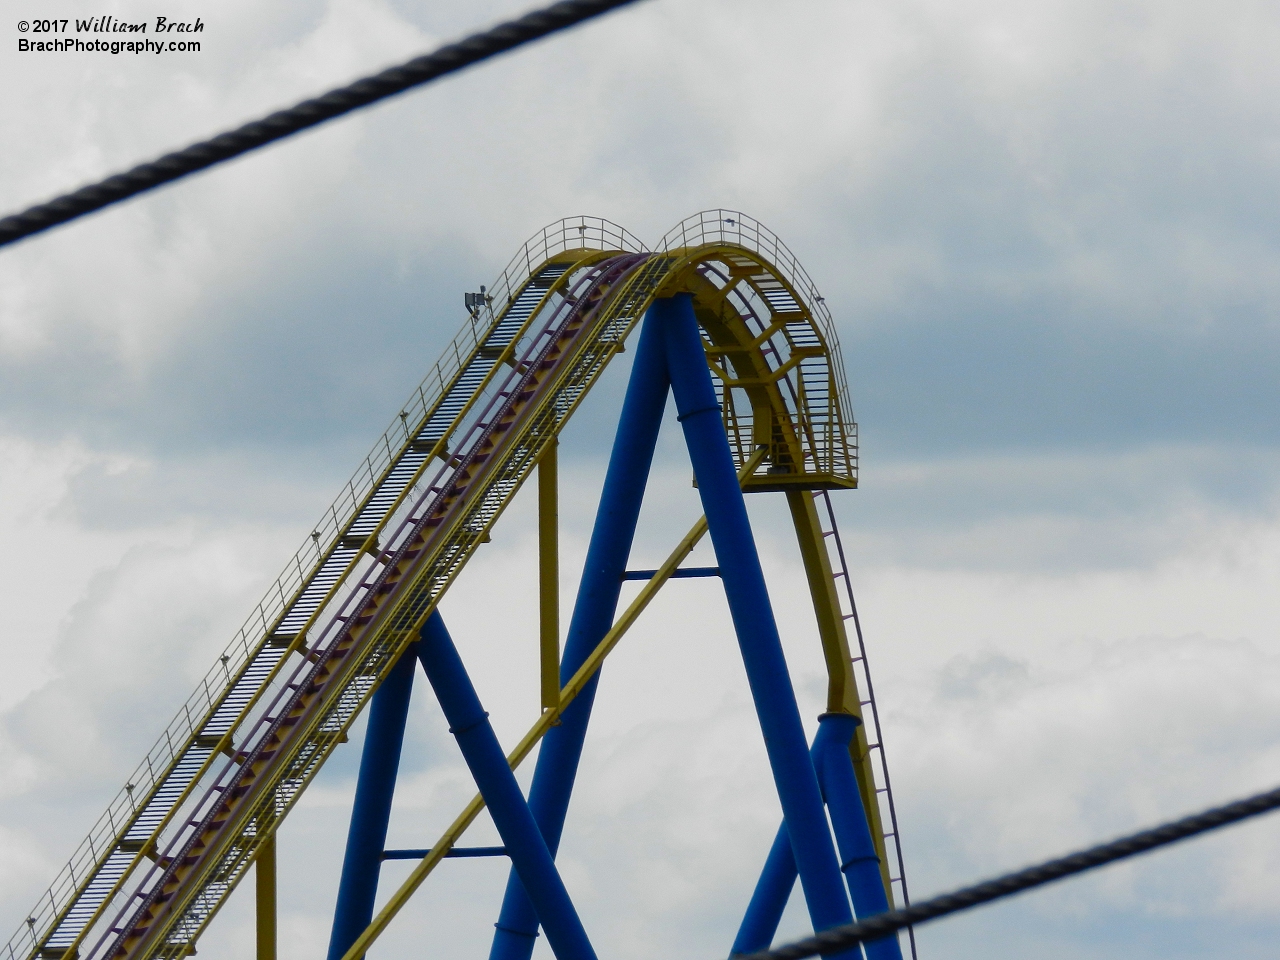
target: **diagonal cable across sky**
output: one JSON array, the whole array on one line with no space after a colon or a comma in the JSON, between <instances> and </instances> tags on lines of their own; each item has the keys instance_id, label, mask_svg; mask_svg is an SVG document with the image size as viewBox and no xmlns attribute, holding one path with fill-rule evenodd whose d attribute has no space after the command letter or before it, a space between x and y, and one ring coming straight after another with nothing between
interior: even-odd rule
<instances>
[{"instance_id":1,"label":"diagonal cable across sky","mask_svg":"<svg viewBox=\"0 0 1280 960\"><path fill-rule=\"evenodd\" d=\"M0 246L7 245L172 182L372 104L420 86L633 3L638 0L563 0L445 45L436 50L187 147L0 219Z\"/></svg>"}]
</instances>

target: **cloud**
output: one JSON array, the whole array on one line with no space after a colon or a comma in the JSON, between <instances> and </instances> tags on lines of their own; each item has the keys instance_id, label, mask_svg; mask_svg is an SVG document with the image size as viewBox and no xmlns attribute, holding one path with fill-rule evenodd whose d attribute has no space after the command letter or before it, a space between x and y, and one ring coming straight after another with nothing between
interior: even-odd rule
<instances>
[{"instance_id":1,"label":"cloud","mask_svg":"<svg viewBox=\"0 0 1280 960\"><path fill-rule=\"evenodd\" d=\"M1142 569L1185 551L1230 553L1246 542L1252 529L1273 523L1277 511L1276 462L1271 450L1227 445L1134 447L1117 453L1089 449L1066 452L1034 452L896 461L867 444L863 448L863 482L858 494L837 499L860 554L880 564L1015 571Z\"/></svg>"},{"instance_id":2,"label":"cloud","mask_svg":"<svg viewBox=\"0 0 1280 960\"><path fill-rule=\"evenodd\" d=\"M649 2L5 251L0 258L0 579L8 685L0 696L1 917L16 925L62 861L461 321L459 293L489 282L532 230L565 214L604 214L652 243L685 214L724 203L761 217L797 252L836 315L862 434L862 490L837 496L885 724L913 887L918 896L1269 784L1274 762L1275 577L1280 568L1276 449L1275 42L1280 20L1269 6L990 0L779 4ZM673 583L610 661L565 844L564 872L602 952L706 957L726 947L779 816L723 604L711 583ZM398 60L522 8L516 2L419 5L373 0L255 5L174 8L206 19L206 48L193 57L6 59L0 121L15 149L0 154L0 203L12 210ZM1262 822L921 932L925 956L1271 956L1276 828ZM515 742L536 710L532 507L524 496L449 595L444 610L505 744ZM284 955L311 958L324 948L360 736L324 772L282 834ZM387 949L485 950L504 865L449 862L392 929ZM456 750L420 683L392 837L398 845L427 845L470 793ZM630 353L593 393L564 437L564 605L570 604ZM750 500L806 723L822 708L822 667L785 510L775 497ZM698 512L678 434L667 425L635 560L655 564ZM251 901L242 891L200 944L203 956L242 956L252 945ZM793 902L784 932L804 932L804 911ZM151 7L122 0L117 16L153 16Z\"/></svg>"}]
</instances>

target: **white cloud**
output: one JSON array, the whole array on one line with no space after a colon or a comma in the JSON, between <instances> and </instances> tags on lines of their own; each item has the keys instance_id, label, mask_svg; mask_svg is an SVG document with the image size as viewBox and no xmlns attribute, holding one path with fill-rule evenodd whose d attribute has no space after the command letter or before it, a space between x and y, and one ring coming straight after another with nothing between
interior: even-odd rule
<instances>
[{"instance_id":1,"label":"white cloud","mask_svg":"<svg viewBox=\"0 0 1280 960\"><path fill-rule=\"evenodd\" d=\"M794 248L837 313L864 437L864 490L838 497L876 671L914 889L926 893L1271 783L1280 519L1276 517L1275 143L1277 14L1268 5L932 2L789 5L666 0L638 7L8 250L0 258L0 593L6 608L0 919L15 924L243 615L459 319L458 292L489 281L528 233L563 214L601 213L650 241L694 209L727 203L762 217ZM705 957L726 947L778 817L724 607L709 583L680 581L669 588L610 662L565 845L565 874L604 953ZM0 153L0 203L11 210L413 54L518 4L408 6L374 0L265 5L234 2L200 14L208 48L190 57L6 59L0 125L17 148ZM1271 955L1276 828L1260 823L922 933L928 956L1191 956L1220 927L1234 956ZM513 743L535 711L532 528L528 504L516 506L443 606L504 742ZM284 955L302 960L324 948L357 749L336 756L282 835ZM424 937L466 956L485 950L504 873L501 863L447 863L389 935L392 949L420 950ZM418 695L393 834L396 844L427 845L471 791L424 684ZM822 708L822 670L781 505L752 500L806 722ZM618 394L617 375L583 411L565 442L566 519L564 604L570 603ZM671 492L647 510L636 561L655 564L697 511L676 440L665 436L655 482ZM248 898L241 892L201 945L202 956L241 956L253 940ZM120 0L117 16L152 16L153 8ZM794 903L785 930L804 929Z\"/></svg>"}]
</instances>

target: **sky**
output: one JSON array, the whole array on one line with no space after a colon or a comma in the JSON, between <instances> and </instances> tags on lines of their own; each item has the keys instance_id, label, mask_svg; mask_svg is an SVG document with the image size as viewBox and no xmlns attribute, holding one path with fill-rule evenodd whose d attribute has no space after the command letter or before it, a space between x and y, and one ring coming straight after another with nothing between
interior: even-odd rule
<instances>
[{"instance_id":1,"label":"sky","mask_svg":"<svg viewBox=\"0 0 1280 960\"><path fill-rule=\"evenodd\" d=\"M1280 756L1280 388L1280 12L1273 3L1067 0L648 0L632 8L0 252L0 653L0 927L14 930L465 318L461 293L491 282L530 234L565 215L606 216L651 244L686 216L714 206L742 210L773 228L804 263L835 318L861 437L861 489L835 495L876 684L912 892L916 899L1274 785ZM780 815L723 600L711 581L671 583L607 664L559 864L601 957L708 960L725 955ZM0 211L13 211L398 61L524 8L506 0L222 0L61 0L48 16L202 20L200 52L134 55L16 53L16 21L34 12L6 0L7 53L0 57ZM1261 820L919 930L921 959L1273 957L1280 928L1280 820ZM441 606L504 745L512 745L537 713L535 531L529 495L520 496ZM325 948L358 758L358 729L280 830L281 960L319 958ZM390 928L376 955L485 957L506 872L497 861L447 862ZM465 769L424 683L417 685L389 842L427 847L471 794ZM823 666L785 509L775 496L753 495L748 503L807 729L823 707ZM627 372L623 355L562 437L563 606L571 604ZM668 416L633 562L655 567L699 512L675 418ZM244 957L254 941L251 896L242 888L199 943L202 958ZM806 933L804 908L793 898L779 938ZM409 867L384 870L385 892Z\"/></svg>"}]
</instances>

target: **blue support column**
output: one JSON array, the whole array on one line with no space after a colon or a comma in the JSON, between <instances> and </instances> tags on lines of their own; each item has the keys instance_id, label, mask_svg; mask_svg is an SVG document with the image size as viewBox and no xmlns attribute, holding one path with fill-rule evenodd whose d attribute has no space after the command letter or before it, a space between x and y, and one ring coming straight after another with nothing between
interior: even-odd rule
<instances>
[{"instance_id":1,"label":"blue support column","mask_svg":"<svg viewBox=\"0 0 1280 960\"><path fill-rule=\"evenodd\" d=\"M815 759L841 856L841 868L845 875L858 919L862 920L888 911L888 900L866 814L858 787L849 748L859 721L852 715L829 713L820 717L820 735L815 740ZM863 945L868 960L903 960L897 934Z\"/></svg>"},{"instance_id":2,"label":"blue support column","mask_svg":"<svg viewBox=\"0 0 1280 960\"><path fill-rule=\"evenodd\" d=\"M870 829L858 788L849 749L859 721L851 715L831 713L819 717L819 730L811 749L811 757L835 832L841 858L841 868L849 888L857 918L861 920L888 910L888 902ZM765 950L770 946L798 873L784 822L778 832L730 953L744 954ZM864 946L869 960L902 960L896 935Z\"/></svg>"},{"instance_id":3,"label":"blue support column","mask_svg":"<svg viewBox=\"0 0 1280 960\"><path fill-rule=\"evenodd\" d=\"M797 870L785 821L779 828L731 949L731 955L746 954L767 950L771 945L797 877Z\"/></svg>"},{"instance_id":4,"label":"blue support column","mask_svg":"<svg viewBox=\"0 0 1280 960\"><path fill-rule=\"evenodd\" d=\"M772 942L795 883L798 873L785 822L780 826L732 947L731 954L746 954L768 949ZM820 760L826 742L833 734L833 729L820 723L819 730L810 749L810 757L818 776L820 790L826 803Z\"/></svg>"},{"instance_id":5,"label":"blue support column","mask_svg":"<svg viewBox=\"0 0 1280 960\"><path fill-rule=\"evenodd\" d=\"M570 679L612 626L669 389L662 330L646 320L641 332L562 659L560 679L562 685ZM550 730L541 743L528 803L553 856L558 849L599 677L598 673L561 716L561 723ZM514 869L508 881L489 960L530 960L539 919Z\"/></svg>"},{"instance_id":6,"label":"blue support column","mask_svg":"<svg viewBox=\"0 0 1280 960\"><path fill-rule=\"evenodd\" d=\"M416 657L410 647L401 657L372 698L328 953L328 960L340 960L372 920L382 854L384 848L414 675Z\"/></svg>"},{"instance_id":7,"label":"blue support column","mask_svg":"<svg viewBox=\"0 0 1280 960\"><path fill-rule=\"evenodd\" d=\"M539 917L558 960L596 960L596 956L549 851L490 724L464 666L438 612L432 612L422 630L417 652L424 668L515 869Z\"/></svg>"},{"instance_id":8,"label":"blue support column","mask_svg":"<svg viewBox=\"0 0 1280 960\"><path fill-rule=\"evenodd\" d=\"M810 915L816 931L853 921L822 804L822 800L743 499L689 293L672 297L655 301L647 319L660 322L666 329L667 367L739 643Z\"/></svg>"}]
</instances>

